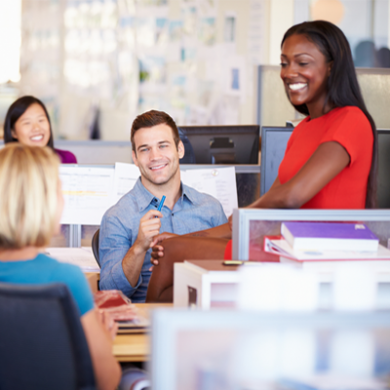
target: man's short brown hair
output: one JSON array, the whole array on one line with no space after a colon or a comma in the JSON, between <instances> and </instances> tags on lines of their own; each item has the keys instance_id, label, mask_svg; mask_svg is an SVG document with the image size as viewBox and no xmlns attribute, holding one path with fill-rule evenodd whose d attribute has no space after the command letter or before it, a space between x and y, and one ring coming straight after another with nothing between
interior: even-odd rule
<instances>
[{"instance_id":1,"label":"man's short brown hair","mask_svg":"<svg viewBox=\"0 0 390 390\"><path fill-rule=\"evenodd\" d=\"M131 132L131 136L132 150L136 153L134 140L134 136L137 131L142 128L148 128L162 124L166 124L168 126L172 129L173 137L176 147L178 147L180 140L178 129L174 121L167 113L160 111L154 110L150 110L136 117L132 125Z\"/></svg>"}]
</instances>

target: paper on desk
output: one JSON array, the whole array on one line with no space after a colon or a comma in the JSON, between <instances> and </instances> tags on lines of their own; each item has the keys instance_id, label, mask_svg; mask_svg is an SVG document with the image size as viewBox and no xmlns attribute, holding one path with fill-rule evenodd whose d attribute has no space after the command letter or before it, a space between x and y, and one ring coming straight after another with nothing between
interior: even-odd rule
<instances>
[{"instance_id":1,"label":"paper on desk","mask_svg":"<svg viewBox=\"0 0 390 390\"><path fill-rule=\"evenodd\" d=\"M134 164L120 163L116 162L115 166L114 187L113 200L114 205L119 199L133 188L136 182L140 175L140 171Z\"/></svg>"},{"instance_id":2,"label":"paper on desk","mask_svg":"<svg viewBox=\"0 0 390 390\"><path fill-rule=\"evenodd\" d=\"M103 214L112 204L112 190L114 182L114 167L108 167L104 168L69 166L61 165L60 170L60 175L65 203L61 224L73 224L100 225Z\"/></svg>"},{"instance_id":3,"label":"paper on desk","mask_svg":"<svg viewBox=\"0 0 390 390\"><path fill-rule=\"evenodd\" d=\"M48 256L54 258L60 262L67 263L79 266L84 272L100 272L100 268L93 255L92 250L88 250L87 248L47 248L46 251Z\"/></svg>"},{"instance_id":4,"label":"paper on desk","mask_svg":"<svg viewBox=\"0 0 390 390\"><path fill-rule=\"evenodd\" d=\"M216 198L220 202L227 217L228 217L233 213L233 209L238 207L238 203L235 172L235 167L225 167L227 168L204 169L200 169L181 171L183 183L194 188L200 192L206 193Z\"/></svg>"}]
</instances>

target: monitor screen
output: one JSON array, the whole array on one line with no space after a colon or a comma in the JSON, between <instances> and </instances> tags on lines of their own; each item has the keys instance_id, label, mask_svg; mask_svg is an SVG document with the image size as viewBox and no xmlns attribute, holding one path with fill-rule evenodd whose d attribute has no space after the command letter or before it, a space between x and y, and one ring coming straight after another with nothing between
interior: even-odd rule
<instances>
[{"instance_id":1,"label":"monitor screen","mask_svg":"<svg viewBox=\"0 0 390 390\"><path fill-rule=\"evenodd\" d=\"M259 164L259 125L235 125L233 126L180 126L180 129L188 139L194 151L196 164Z\"/></svg>"}]
</instances>

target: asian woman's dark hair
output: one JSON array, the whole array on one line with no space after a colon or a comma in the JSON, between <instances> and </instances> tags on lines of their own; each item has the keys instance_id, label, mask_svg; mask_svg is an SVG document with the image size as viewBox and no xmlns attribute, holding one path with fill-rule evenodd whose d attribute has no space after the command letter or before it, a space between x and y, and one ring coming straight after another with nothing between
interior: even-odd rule
<instances>
[{"instance_id":1,"label":"asian woman's dark hair","mask_svg":"<svg viewBox=\"0 0 390 390\"><path fill-rule=\"evenodd\" d=\"M333 62L330 74L327 81L327 94L324 106L328 104L333 108L338 107L351 106L355 106L361 109L370 122L374 138L372 159L367 188L366 201L366 208L375 208L377 201L376 197L377 183L377 157L378 153L376 125L372 117L369 113L364 102L360 89L357 78L349 44L343 32L336 26L330 22L322 21L314 21L310 22L305 22L291 27L285 34L282 41L282 45L289 36L296 35L304 35L311 41L316 44L318 48L325 57L327 62ZM303 114L308 115L309 113L306 105L294 106L296 110Z\"/></svg>"},{"instance_id":2,"label":"asian woman's dark hair","mask_svg":"<svg viewBox=\"0 0 390 390\"><path fill-rule=\"evenodd\" d=\"M7 112L4 124L4 143L15 142L19 141L12 136L12 131L16 122L25 112L32 104L39 104L43 109L49 123L50 131L50 137L47 145L53 149L54 149L52 129L49 115L44 104L38 99L32 96L23 96L15 101L9 108Z\"/></svg>"}]
</instances>

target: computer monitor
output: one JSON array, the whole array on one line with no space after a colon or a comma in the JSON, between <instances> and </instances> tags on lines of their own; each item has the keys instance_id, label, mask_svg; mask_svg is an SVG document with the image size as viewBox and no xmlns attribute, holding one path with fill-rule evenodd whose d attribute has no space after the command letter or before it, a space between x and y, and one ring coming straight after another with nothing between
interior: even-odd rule
<instances>
[{"instance_id":1,"label":"computer monitor","mask_svg":"<svg viewBox=\"0 0 390 390\"><path fill-rule=\"evenodd\" d=\"M196 164L227 164L231 165L242 164L258 164L259 144L259 125L234 125L232 126L180 126L180 128L189 140L195 153L195 160Z\"/></svg>"},{"instance_id":2,"label":"computer monitor","mask_svg":"<svg viewBox=\"0 0 390 390\"><path fill-rule=\"evenodd\" d=\"M293 127L262 127L261 132L261 138L262 142L261 151L261 183L260 194L262 195L269 190L278 174L279 166L283 158L288 141L293 130ZM377 193L378 203L377 208L390 208L390 129L378 129L378 189Z\"/></svg>"},{"instance_id":3,"label":"computer monitor","mask_svg":"<svg viewBox=\"0 0 390 390\"><path fill-rule=\"evenodd\" d=\"M279 166L284 156L285 150L287 146L287 143L294 128L292 127L262 127L261 132L261 174L260 195L262 195L268 191L278 175Z\"/></svg>"},{"instance_id":4,"label":"computer monitor","mask_svg":"<svg viewBox=\"0 0 390 390\"><path fill-rule=\"evenodd\" d=\"M378 208L390 208L390 129L378 129L378 186L377 190Z\"/></svg>"}]
</instances>

